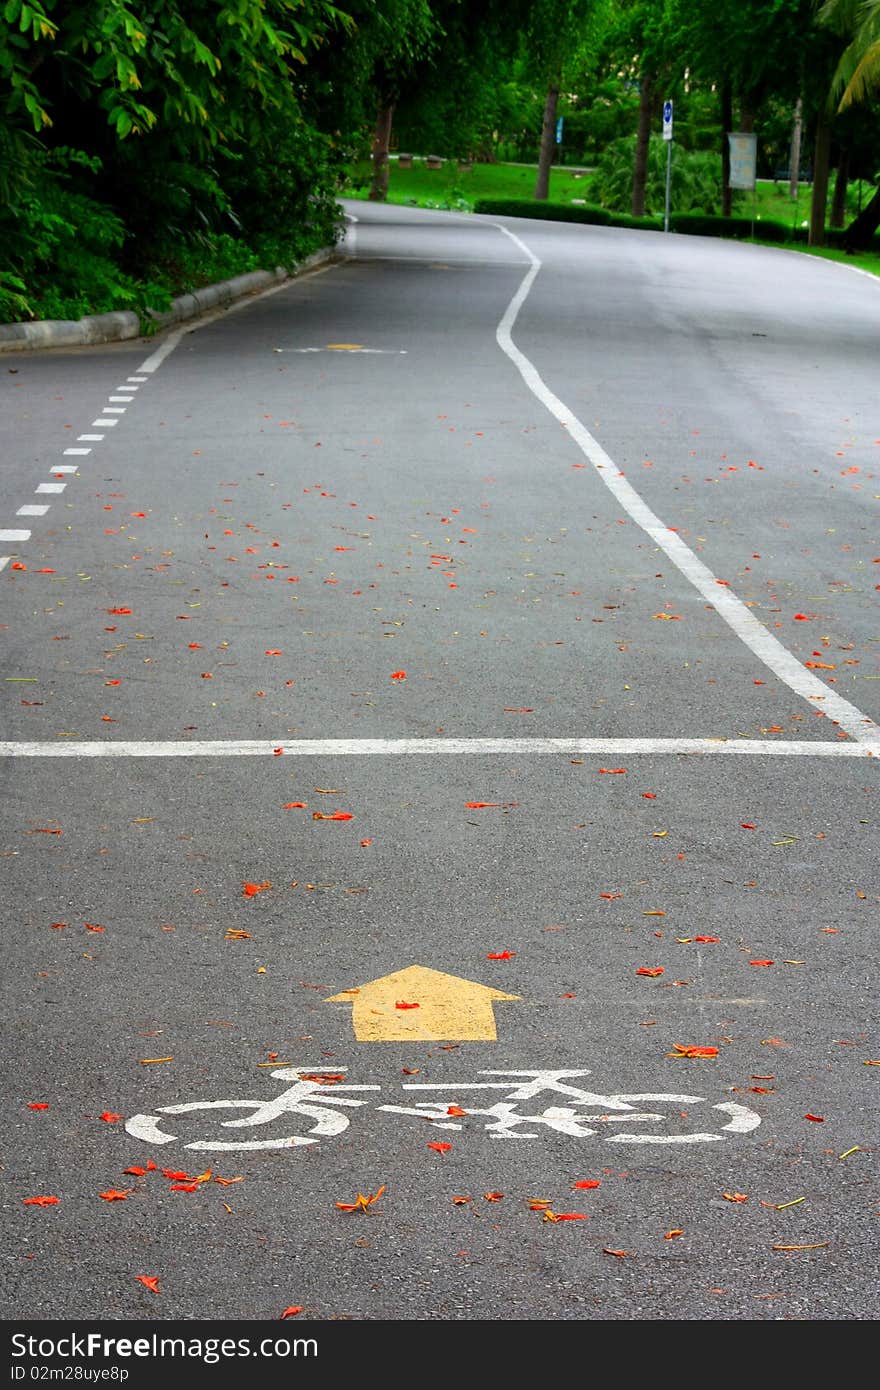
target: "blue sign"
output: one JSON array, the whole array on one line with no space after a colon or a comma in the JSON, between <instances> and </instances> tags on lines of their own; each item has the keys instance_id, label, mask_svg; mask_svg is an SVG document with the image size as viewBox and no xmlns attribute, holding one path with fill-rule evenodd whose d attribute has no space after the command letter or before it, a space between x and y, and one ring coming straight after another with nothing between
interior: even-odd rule
<instances>
[{"instance_id":1,"label":"blue sign","mask_svg":"<svg viewBox=\"0 0 880 1390\"><path fill-rule=\"evenodd\" d=\"M664 103L663 110L663 136L664 140L671 140L673 127L673 103L670 99Z\"/></svg>"},{"instance_id":2,"label":"blue sign","mask_svg":"<svg viewBox=\"0 0 880 1390\"><path fill-rule=\"evenodd\" d=\"M563 124L563 117L560 116L557 120L555 138L557 144L562 144Z\"/></svg>"}]
</instances>

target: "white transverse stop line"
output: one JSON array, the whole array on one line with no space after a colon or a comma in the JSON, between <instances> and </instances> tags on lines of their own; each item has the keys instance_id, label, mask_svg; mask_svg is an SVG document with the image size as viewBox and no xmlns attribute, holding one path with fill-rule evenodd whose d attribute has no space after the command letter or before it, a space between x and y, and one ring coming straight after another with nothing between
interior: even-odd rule
<instances>
[{"instance_id":1,"label":"white transverse stop line","mask_svg":"<svg viewBox=\"0 0 880 1390\"><path fill-rule=\"evenodd\" d=\"M811 703L854 739L864 742L876 742L880 730L875 722L809 672L753 615L747 606L726 587L722 587L716 577L676 533L670 530L652 511L590 432L547 386L533 364L514 344L510 332L543 264L518 237L502 224L494 224L526 255L531 265L496 330L496 341L517 368L530 391L563 426L629 517L644 531L760 661L777 675L794 693Z\"/></svg>"},{"instance_id":2,"label":"white transverse stop line","mask_svg":"<svg viewBox=\"0 0 880 1390\"><path fill-rule=\"evenodd\" d=\"M156 758L229 757L445 756L450 755L507 756L556 754L573 755L643 755L809 757L880 758L880 738L870 742L781 741L711 738L482 738L417 738L301 739L280 743L266 740L140 741L82 741L0 742L0 757L152 757Z\"/></svg>"}]
</instances>

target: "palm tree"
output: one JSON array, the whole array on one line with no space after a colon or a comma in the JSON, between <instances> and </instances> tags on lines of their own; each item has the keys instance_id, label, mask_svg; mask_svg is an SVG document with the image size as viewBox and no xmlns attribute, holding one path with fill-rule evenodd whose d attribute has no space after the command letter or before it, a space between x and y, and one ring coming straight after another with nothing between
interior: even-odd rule
<instances>
[{"instance_id":1,"label":"palm tree","mask_svg":"<svg viewBox=\"0 0 880 1390\"><path fill-rule=\"evenodd\" d=\"M819 21L850 39L839 61L832 84L832 98L838 98L838 111L842 111L854 103L866 101L875 93L880 91L880 0L825 0L819 11Z\"/></svg>"},{"instance_id":2,"label":"palm tree","mask_svg":"<svg viewBox=\"0 0 880 1390\"><path fill-rule=\"evenodd\" d=\"M868 101L876 94L880 94L880 0L825 0L818 12L819 21L848 40L832 79L830 98L839 113L854 104ZM847 229L844 236L844 247L850 251L870 248L880 223L880 185L873 196Z\"/></svg>"}]
</instances>

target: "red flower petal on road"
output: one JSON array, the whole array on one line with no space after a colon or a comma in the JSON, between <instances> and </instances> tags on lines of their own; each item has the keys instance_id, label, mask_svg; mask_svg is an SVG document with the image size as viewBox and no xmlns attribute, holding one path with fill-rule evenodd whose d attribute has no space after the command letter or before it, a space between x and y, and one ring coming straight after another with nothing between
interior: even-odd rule
<instances>
[{"instance_id":1,"label":"red flower petal on road","mask_svg":"<svg viewBox=\"0 0 880 1390\"><path fill-rule=\"evenodd\" d=\"M394 681L402 681L406 679L407 675L405 669L391 673L390 678Z\"/></svg>"},{"instance_id":2,"label":"red flower petal on road","mask_svg":"<svg viewBox=\"0 0 880 1390\"><path fill-rule=\"evenodd\" d=\"M283 809L302 809L307 808L307 803L295 801L283 804Z\"/></svg>"},{"instance_id":3,"label":"red flower petal on road","mask_svg":"<svg viewBox=\"0 0 880 1390\"><path fill-rule=\"evenodd\" d=\"M444 1142L431 1142L426 1145L429 1148L436 1151L441 1154L451 1150L452 1146L450 1143Z\"/></svg>"},{"instance_id":4,"label":"red flower petal on road","mask_svg":"<svg viewBox=\"0 0 880 1390\"><path fill-rule=\"evenodd\" d=\"M598 1188L601 1184L601 1180L584 1180L578 1181L573 1184L572 1190L585 1190Z\"/></svg>"},{"instance_id":5,"label":"red flower petal on road","mask_svg":"<svg viewBox=\"0 0 880 1390\"><path fill-rule=\"evenodd\" d=\"M303 1306L290 1306L283 1311L280 1316L280 1320L296 1316L303 1311Z\"/></svg>"},{"instance_id":6,"label":"red flower petal on road","mask_svg":"<svg viewBox=\"0 0 880 1390\"><path fill-rule=\"evenodd\" d=\"M125 1200L133 1189L123 1190L109 1189L98 1194L101 1198L107 1201Z\"/></svg>"},{"instance_id":7,"label":"red flower petal on road","mask_svg":"<svg viewBox=\"0 0 880 1390\"><path fill-rule=\"evenodd\" d=\"M627 769L623 768L609 768L601 767L597 770L601 773L618 775L621 774L626 774Z\"/></svg>"},{"instance_id":8,"label":"red flower petal on road","mask_svg":"<svg viewBox=\"0 0 880 1390\"><path fill-rule=\"evenodd\" d=\"M824 1117L821 1117L808 1113L803 1117L807 1120L815 1122L824 1122Z\"/></svg>"},{"instance_id":9,"label":"red flower petal on road","mask_svg":"<svg viewBox=\"0 0 880 1390\"><path fill-rule=\"evenodd\" d=\"M397 1001L395 1004L395 1008L399 1010L406 1010L418 1008L420 1007L419 1003L415 1002Z\"/></svg>"},{"instance_id":10,"label":"red flower petal on road","mask_svg":"<svg viewBox=\"0 0 880 1390\"><path fill-rule=\"evenodd\" d=\"M60 1200L57 1196L47 1195L37 1195L22 1200L24 1205L31 1205L46 1206L58 1204Z\"/></svg>"},{"instance_id":11,"label":"red flower petal on road","mask_svg":"<svg viewBox=\"0 0 880 1390\"><path fill-rule=\"evenodd\" d=\"M689 1058L710 1058L718 1055L719 1051L718 1047L708 1046L684 1045L674 1044L675 1052L666 1055Z\"/></svg>"},{"instance_id":12,"label":"red flower petal on road","mask_svg":"<svg viewBox=\"0 0 880 1390\"><path fill-rule=\"evenodd\" d=\"M768 967L774 964L774 960L753 960L749 961L750 966L763 967Z\"/></svg>"},{"instance_id":13,"label":"red flower petal on road","mask_svg":"<svg viewBox=\"0 0 880 1390\"><path fill-rule=\"evenodd\" d=\"M123 1115L112 1112L106 1111L99 1116L100 1120L109 1123L117 1122L123 1118Z\"/></svg>"},{"instance_id":14,"label":"red flower petal on road","mask_svg":"<svg viewBox=\"0 0 880 1390\"><path fill-rule=\"evenodd\" d=\"M663 974L666 968L662 967L654 967L650 968L646 967L640 967L635 972L637 975L651 977L656 977Z\"/></svg>"},{"instance_id":15,"label":"red flower petal on road","mask_svg":"<svg viewBox=\"0 0 880 1390\"><path fill-rule=\"evenodd\" d=\"M27 1108L34 1110L46 1110L50 1107L48 1103L28 1103Z\"/></svg>"},{"instance_id":16,"label":"red flower petal on road","mask_svg":"<svg viewBox=\"0 0 880 1390\"><path fill-rule=\"evenodd\" d=\"M243 885L243 895L246 897L252 897L262 891L269 890L272 886L271 881L265 881L259 884L246 881Z\"/></svg>"},{"instance_id":17,"label":"red flower petal on road","mask_svg":"<svg viewBox=\"0 0 880 1390\"><path fill-rule=\"evenodd\" d=\"M499 953L490 953L485 957L490 960L508 960L513 958L516 954L516 952L511 952L506 950Z\"/></svg>"},{"instance_id":18,"label":"red flower petal on road","mask_svg":"<svg viewBox=\"0 0 880 1390\"><path fill-rule=\"evenodd\" d=\"M140 1275L135 1277L136 1281L140 1282L149 1290L159 1295L159 1276L146 1276Z\"/></svg>"}]
</instances>

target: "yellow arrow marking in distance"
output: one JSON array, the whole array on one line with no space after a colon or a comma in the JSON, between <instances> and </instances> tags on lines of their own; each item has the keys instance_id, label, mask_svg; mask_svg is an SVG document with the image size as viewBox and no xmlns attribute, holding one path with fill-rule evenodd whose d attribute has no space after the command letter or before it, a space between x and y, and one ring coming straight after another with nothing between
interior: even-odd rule
<instances>
[{"instance_id":1,"label":"yellow arrow marking in distance","mask_svg":"<svg viewBox=\"0 0 880 1390\"><path fill-rule=\"evenodd\" d=\"M414 965L330 997L325 1002L351 1003L354 1034L358 1042L431 1040L436 1041L496 1041L497 1037L493 1001L515 1001L521 997L419 965Z\"/></svg>"},{"instance_id":2,"label":"yellow arrow marking in distance","mask_svg":"<svg viewBox=\"0 0 880 1390\"><path fill-rule=\"evenodd\" d=\"M337 351L358 351L362 350L362 345L345 343L334 343L325 345L326 350Z\"/></svg>"}]
</instances>

